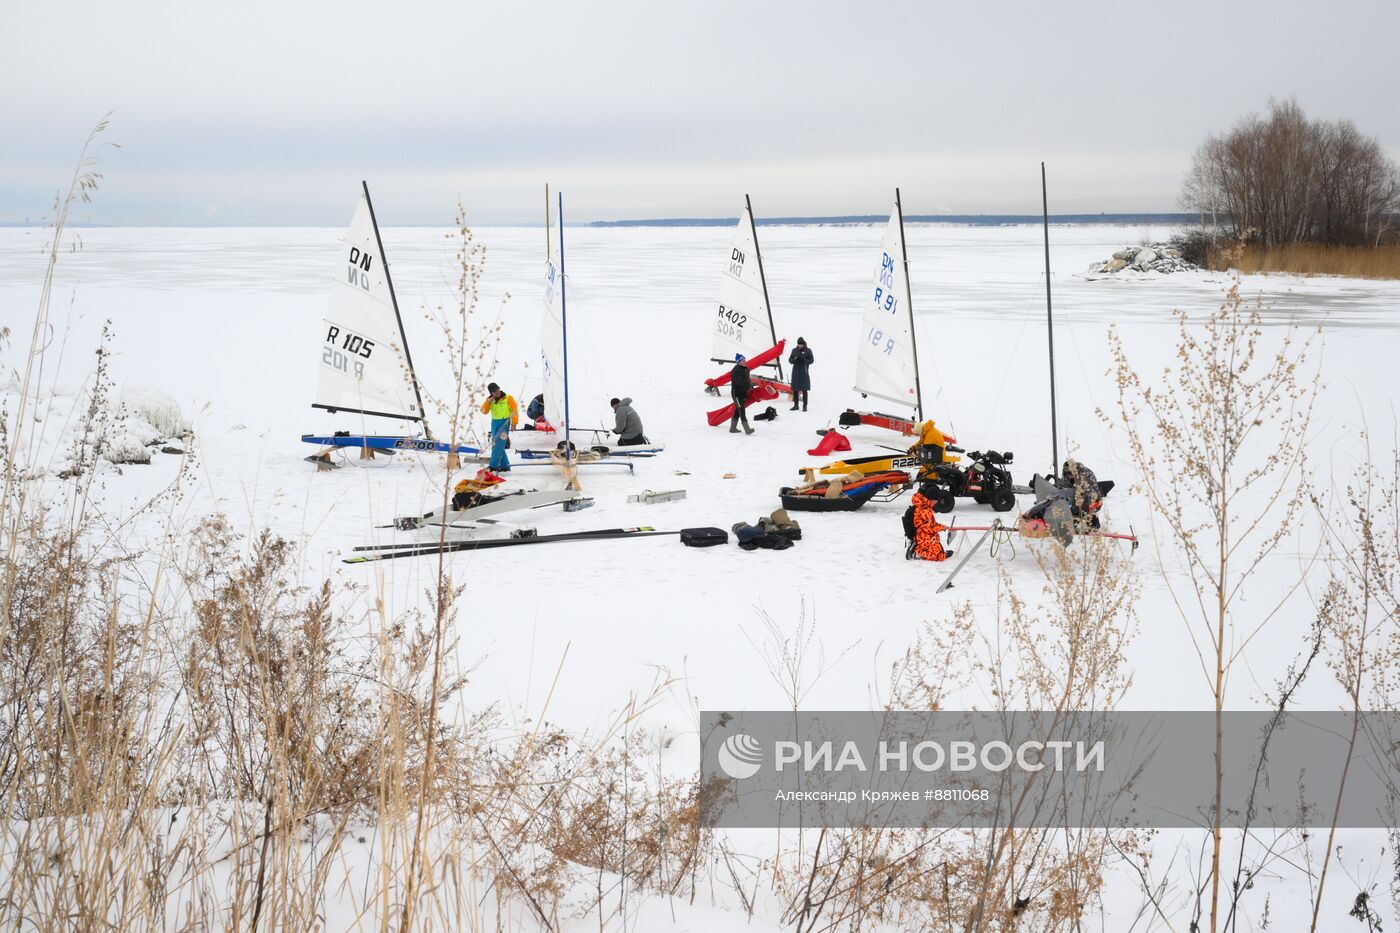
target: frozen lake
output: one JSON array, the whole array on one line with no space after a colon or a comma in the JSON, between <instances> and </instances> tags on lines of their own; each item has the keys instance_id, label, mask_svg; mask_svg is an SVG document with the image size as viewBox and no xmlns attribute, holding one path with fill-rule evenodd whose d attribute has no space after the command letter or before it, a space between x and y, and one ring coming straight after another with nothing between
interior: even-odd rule
<instances>
[{"instance_id":1,"label":"frozen lake","mask_svg":"<svg viewBox=\"0 0 1400 933\"><path fill-rule=\"evenodd\" d=\"M805 697L809 709L878 705L888 669L923 626L947 619L955 600L933 595L943 566L903 560L902 501L847 514L801 516L805 539L790 551L689 550L666 538L458 554L451 566L468 589L458 623L465 665L476 664L468 699L535 712L566 652L549 717L573 729L592 729L663 669L684 680L650 724L693 736L696 708L770 708L787 703L761 657L766 615L789 633L804 615L826 670ZM352 568L339 563L351 546L383 538L373 527L433 504L445 480L440 462L409 457L321 474L304 463L299 434L343 429L397 433L403 425L311 410L322 311L338 261L338 229L142 229L84 229L82 252L61 257L46 385L62 389L87 379L103 321L113 322L116 383L156 386L176 397L196 423L199 485L174 518L182 525L220 509L245 531L267 526L304 544L308 573L357 580L365 602L382 595L392 613L417 606L434 562L410 559ZM805 336L815 353L811 412L787 412L746 438L707 426L710 330L729 227L566 229L573 412L575 425L610 423L609 397L632 396L649 435L668 449L628 474L603 470L583 475L594 508L570 515L546 510L528 516L542 533L643 524L666 528L754 521L778 506L777 489L793 483L819 430L861 399L851 390L861 311L882 231L876 226L758 228L779 337ZM1106 504L1109 525L1139 531L1144 545L1131 566L1144 585L1127 707L1201 709L1210 703L1187 632L1165 598L1170 559L1158 565L1148 507L1134 495L1121 439L1094 414L1114 401L1105 334L1114 324L1141 370L1155 371L1171 358L1176 308L1196 317L1216 309L1230 280L1221 273L1092 277L1082 271L1125 245L1167 237L1168 229L1087 225L1051 228L1061 441L1118 488ZM1043 255L1040 228L913 225L907 241L927 412L966 446L1013 450L1018 482L1050 466ZM1325 329L1317 357L1327 390L1317 412L1311 469L1319 480L1348 472L1362 453L1358 433L1368 422L1388 448L1394 416L1394 360L1400 357L1400 283L1255 275L1244 280L1244 292L1263 301L1270 340L1290 325ZM537 392L544 229L484 228L475 233L489 247L479 321L501 324L492 376L524 402ZM453 243L447 230L389 227L383 236L424 392L442 398L452 390L429 311L451 300ZM42 234L0 229L0 322L26 341L43 273ZM1232 706L1254 708L1295 653L1313 608L1300 598L1246 657L1257 680L1235 684ZM174 457L104 480L107 512L121 515L171 479ZM960 576L956 596L989 612L995 598L996 564L983 553ZM1286 548L1265 570L1275 588L1298 575L1298 548ZM630 492L684 488L687 499L653 507L626 503ZM858 454L900 440L863 428L852 433ZM667 764L681 773L695 766L695 746L676 742ZM161 516L148 514L132 529L132 544L156 538ZM1023 555L1009 565L1013 576L1037 588L1035 562ZM556 485L549 471L517 471L513 484ZM959 504L960 522L992 516L983 507ZM71 412L45 428L54 444Z\"/></svg>"}]
</instances>

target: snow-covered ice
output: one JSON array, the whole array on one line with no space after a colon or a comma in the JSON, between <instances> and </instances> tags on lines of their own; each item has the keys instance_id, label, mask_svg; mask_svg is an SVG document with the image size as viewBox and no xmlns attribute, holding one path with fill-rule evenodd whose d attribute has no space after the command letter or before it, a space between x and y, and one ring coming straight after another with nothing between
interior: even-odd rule
<instances>
[{"instance_id":1,"label":"snow-covered ice","mask_svg":"<svg viewBox=\"0 0 1400 933\"><path fill-rule=\"evenodd\" d=\"M452 572L469 585L459 620L463 666L475 665L467 699L536 714L558 670L548 718L571 729L594 729L663 668L683 679L646 725L678 774L696 766L695 709L783 707L788 700L763 663L764 613L789 632L805 613L825 670L803 700L810 709L864 708L881 702L888 669L922 627L948 617L955 600L933 595L946 566L904 561L900 501L846 514L800 514L804 540L785 552L683 548L671 537L457 553ZM307 573L357 579L365 600L382 593L391 612L418 601L436 563L413 559L349 567L339 561L353 545L389 539L376 525L432 507L445 479L440 461L407 455L321 474L309 467L298 435L344 429L396 433L406 426L311 410L319 331L341 230L241 229L96 229L83 231L84 250L60 259L54 340L63 358L44 374L55 395L89 377L103 321L113 322L111 374L134 416L165 435L193 426L199 488L179 504L187 522L219 509L247 532L266 525L303 544ZM842 409L862 403L851 390L860 313L881 233L878 226L758 228L779 336L805 337L815 353L811 412L780 412L747 438L705 424L704 412L725 402L703 394L712 317L729 228L567 228L571 395L575 425L610 424L609 397L631 396L650 436L667 450L635 471L584 470L584 489L597 505L570 515L551 509L528 514L541 533L644 524L664 529L752 521L778 507L777 489L820 460L804 453ZM1160 370L1175 345L1174 308L1197 316L1217 308L1230 281L1223 273L1195 272L1156 277L1096 278L1079 271L1125 243L1161 239L1168 230L1090 225L1051 228L1060 425L1072 451L1118 487L1106 503L1107 524L1143 535L1135 564L1144 588L1128 709L1204 709L1211 701L1189 638L1166 597L1148 508L1134 497L1124 441L1095 414L1115 400L1105 333L1114 324L1140 371ZM1051 466L1042 245L1040 228L912 225L907 243L927 411L965 447L1013 450L1018 482ZM1262 294L1271 334L1288 324L1324 327L1320 369L1327 388L1317 413L1310 466L1316 476L1348 473L1364 453L1359 434L1367 423L1389 447L1400 340L1400 283L1255 275L1244 280L1245 295ZM489 252L480 313L503 322L494 377L524 403L537 392L544 229L477 229ZM427 309L450 300L452 242L444 229L389 228L382 231L420 380L437 397L452 389ZM21 339L28 334L42 274L41 235L0 229L0 320ZM1247 650L1230 705L1255 708L1296 652L1312 614L1301 601ZM122 514L171 481L179 457L157 453L151 463L101 477L108 511ZM995 598L994 560L976 556L951 595L987 607ZM1302 546L1273 556L1259 579L1281 589L1300 572ZM685 500L655 505L627 504L628 493L685 488ZM855 453L902 442L889 432L854 429ZM515 470L512 484L554 486L551 470ZM159 515L136 522L133 543L160 535ZM1038 570L1022 550L1011 571L1034 586ZM959 522L991 516L990 510L960 499ZM1320 677L1312 701L1332 705Z\"/></svg>"}]
</instances>

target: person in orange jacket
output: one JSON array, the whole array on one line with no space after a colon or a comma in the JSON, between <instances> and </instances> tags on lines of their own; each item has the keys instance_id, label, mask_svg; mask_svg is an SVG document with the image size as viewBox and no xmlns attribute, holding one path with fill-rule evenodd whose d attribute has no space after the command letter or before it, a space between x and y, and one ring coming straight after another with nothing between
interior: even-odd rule
<instances>
[{"instance_id":1,"label":"person in orange jacket","mask_svg":"<svg viewBox=\"0 0 1400 933\"><path fill-rule=\"evenodd\" d=\"M929 419L921 424L914 444L910 446L909 453L918 457L922 450L925 455L921 458L920 479L926 480L935 478L933 464L957 462L961 459L954 454L961 449L954 446L956 438L943 432L937 428L933 420Z\"/></svg>"},{"instance_id":2,"label":"person in orange jacket","mask_svg":"<svg viewBox=\"0 0 1400 933\"><path fill-rule=\"evenodd\" d=\"M941 491L931 483L914 492L911 505L904 512L903 523L907 543L905 559L920 559L934 561L945 561L951 554L943 546L940 534L948 529L937 520L936 507Z\"/></svg>"},{"instance_id":3,"label":"person in orange jacket","mask_svg":"<svg viewBox=\"0 0 1400 933\"><path fill-rule=\"evenodd\" d=\"M491 415L491 432L492 450L488 468L497 473L511 471L506 452L510 432L518 423L519 415L518 406L515 399L503 391L497 383L491 382L488 386L488 397L481 407L482 412Z\"/></svg>"}]
</instances>

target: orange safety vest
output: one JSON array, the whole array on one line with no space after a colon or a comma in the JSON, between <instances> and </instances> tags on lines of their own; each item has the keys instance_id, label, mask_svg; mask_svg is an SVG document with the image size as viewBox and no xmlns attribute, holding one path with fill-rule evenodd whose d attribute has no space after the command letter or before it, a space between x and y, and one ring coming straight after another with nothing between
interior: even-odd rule
<instances>
[{"instance_id":1,"label":"orange safety vest","mask_svg":"<svg viewBox=\"0 0 1400 933\"><path fill-rule=\"evenodd\" d=\"M518 407L514 397L505 393L499 400L488 397L481 407L481 411L490 415L494 421L509 418L512 429L518 425Z\"/></svg>"}]
</instances>

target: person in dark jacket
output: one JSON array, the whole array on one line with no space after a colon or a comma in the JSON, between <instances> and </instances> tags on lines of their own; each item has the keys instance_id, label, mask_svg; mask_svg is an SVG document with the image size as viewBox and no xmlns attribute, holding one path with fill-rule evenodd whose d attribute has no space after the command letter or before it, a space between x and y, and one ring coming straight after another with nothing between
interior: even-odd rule
<instances>
[{"instance_id":1,"label":"person in dark jacket","mask_svg":"<svg viewBox=\"0 0 1400 933\"><path fill-rule=\"evenodd\" d=\"M615 413L615 424L614 433L618 434L619 438L617 442L619 446L632 446L646 444L647 440L643 433L642 423L640 417L632 407L632 397L626 397L621 399L613 398L610 403Z\"/></svg>"},{"instance_id":2,"label":"person in dark jacket","mask_svg":"<svg viewBox=\"0 0 1400 933\"><path fill-rule=\"evenodd\" d=\"M738 433L738 425L742 419L745 434L754 433L747 420L746 407L752 387L751 374L744 355L736 353L736 362L730 373L730 385L734 408L734 414L731 421L730 433Z\"/></svg>"},{"instance_id":3,"label":"person in dark jacket","mask_svg":"<svg viewBox=\"0 0 1400 933\"><path fill-rule=\"evenodd\" d=\"M1060 486L1069 490L1075 518L1086 518L1102 499L1097 478L1093 471L1085 465L1072 458L1066 460L1062 466Z\"/></svg>"},{"instance_id":4,"label":"person in dark jacket","mask_svg":"<svg viewBox=\"0 0 1400 933\"><path fill-rule=\"evenodd\" d=\"M799 337L795 346L789 355L788 361L792 368L790 384L792 389L793 406L790 410L794 411L798 410L800 395L801 409L807 411L810 384L809 368L814 360L812 351L808 346L804 338Z\"/></svg>"}]
</instances>

